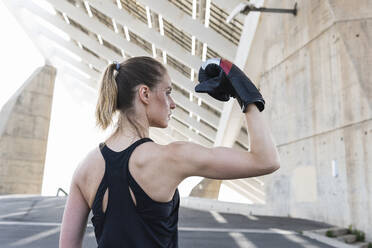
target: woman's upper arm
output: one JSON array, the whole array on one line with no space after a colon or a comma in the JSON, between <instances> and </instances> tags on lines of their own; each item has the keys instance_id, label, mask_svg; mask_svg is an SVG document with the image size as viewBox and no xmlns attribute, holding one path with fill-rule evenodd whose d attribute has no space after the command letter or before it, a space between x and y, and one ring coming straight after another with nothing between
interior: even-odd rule
<instances>
[{"instance_id":1,"label":"woman's upper arm","mask_svg":"<svg viewBox=\"0 0 372 248\"><path fill-rule=\"evenodd\" d=\"M77 178L76 172L72 181L69 194L65 208L63 217L61 230L59 248L69 248L82 247L82 242L86 227L89 213L90 209L78 185Z\"/></svg>"},{"instance_id":2,"label":"woman's upper arm","mask_svg":"<svg viewBox=\"0 0 372 248\"><path fill-rule=\"evenodd\" d=\"M174 142L167 145L167 152L175 165L174 168L175 172L183 178L191 176L200 176L215 179L234 179L252 177L268 174L279 168L279 164L270 162L270 158L262 158L248 151L241 151L233 148L219 147L208 148L191 142Z\"/></svg>"}]
</instances>

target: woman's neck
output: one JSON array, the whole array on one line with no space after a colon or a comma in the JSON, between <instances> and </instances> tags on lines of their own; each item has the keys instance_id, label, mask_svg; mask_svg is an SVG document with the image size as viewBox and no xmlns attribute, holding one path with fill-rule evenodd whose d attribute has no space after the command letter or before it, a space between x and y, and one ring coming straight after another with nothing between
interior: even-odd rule
<instances>
[{"instance_id":1,"label":"woman's neck","mask_svg":"<svg viewBox=\"0 0 372 248\"><path fill-rule=\"evenodd\" d=\"M125 132L127 133L122 132L116 133L116 132L112 134L105 142L109 147L111 149L115 151L120 151L124 149L136 141L142 138L136 133L131 133ZM148 134L147 136L144 137L148 137Z\"/></svg>"},{"instance_id":2,"label":"woman's neck","mask_svg":"<svg viewBox=\"0 0 372 248\"><path fill-rule=\"evenodd\" d=\"M143 121L139 121L139 117L138 117L134 119L138 122L137 124L141 126L136 126L135 128L134 123L130 122L126 116L122 115L123 116L119 116L119 120L118 121L116 130L109 137L106 141L105 143L109 145L111 148L116 149L120 149L127 146L131 144L137 140L145 137L149 137L149 128L146 121L142 120Z\"/></svg>"}]
</instances>

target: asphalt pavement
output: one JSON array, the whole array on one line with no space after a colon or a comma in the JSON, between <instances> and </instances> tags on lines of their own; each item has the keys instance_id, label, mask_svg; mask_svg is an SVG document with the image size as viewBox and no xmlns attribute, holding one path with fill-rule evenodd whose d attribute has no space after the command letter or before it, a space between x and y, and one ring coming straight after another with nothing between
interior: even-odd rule
<instances>
[{"instance_id":1,"label":"asphalt pavement","mask_svg":"<svg viewBox=\"0 0 372 248\"><path fill-rule=\"evenodd\" d=\"M302 231L331 227L327 224L309 220L283 217L242 215L238 214L229 214L181 207L179 214L179 248L198 248L217 248L221 247L236 248L325 248L332 247L306 237L302 235ZM11 248L15 247L30 248L47 248L58 247L59 233L66 197L17 196L0 196L0 248ZM89 221L83 243L83 247L97 247L91 222Z\"/></svg>"}]
</instances>

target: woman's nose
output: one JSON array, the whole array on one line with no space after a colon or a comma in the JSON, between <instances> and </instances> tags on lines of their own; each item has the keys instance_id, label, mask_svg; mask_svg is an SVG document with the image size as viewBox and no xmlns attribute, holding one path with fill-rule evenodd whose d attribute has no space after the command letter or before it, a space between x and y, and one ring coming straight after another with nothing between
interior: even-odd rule
<instances>
[{"instance_id":1,"label":"woman's nose","mask_svg":"<svg viewBox=\"0 0 372 248\"><path fill-rule=\"evenodd\" d=\"M171 99L170 108L173 109L177 106L176 105L174 101L172 100L174 99Z\"/></svg>"}]
</instances>

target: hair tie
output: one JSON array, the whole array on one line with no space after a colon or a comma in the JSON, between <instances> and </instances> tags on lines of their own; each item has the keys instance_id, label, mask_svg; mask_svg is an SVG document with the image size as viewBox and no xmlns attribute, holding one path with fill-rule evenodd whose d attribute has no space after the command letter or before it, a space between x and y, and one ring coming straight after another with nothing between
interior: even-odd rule
<instances>
[{"instance_id":1,"label":"hair tie","mask_svg":"<svg viewBox=\"0 0 372 248\"><path fill-rule=\"evenodd\" d=\"M115 68L118 72L120 68L120 63L119 63L115 61L114 63L116 67Z\"/></svg>"}]
</instances>

